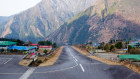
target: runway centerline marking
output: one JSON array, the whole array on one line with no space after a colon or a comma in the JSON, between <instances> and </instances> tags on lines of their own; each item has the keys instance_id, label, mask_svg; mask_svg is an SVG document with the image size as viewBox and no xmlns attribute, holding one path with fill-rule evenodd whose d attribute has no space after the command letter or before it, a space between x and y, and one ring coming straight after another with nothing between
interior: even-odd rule
<instances>
[{"instance_id":1,"label":"runway centerline marking","mask_svg":"<svg viewBox=\"0 0 140 79\"><path fill-rule=\"evenodd\" d=\"M79 64L83 72L85 72L85 71L82 65L80 64Z\"/></svg>"},{"instance_id":2,"label":"runway centerline marking","mask_svg":"<svg viewBox=\"0 0 140 79\"><path fill-rule=\"evenodd\" d=\"M69 51L71 55L76 62L77 64L77 60L78 61L75 57L71 52L69 48Z\"/></svg>"},{"instance_id":3,"label":"runway centerline marking","mask_svg":"<svg viewBox=\"0 0 140 79\"><path fill-rule=\"evenodd\" d=\"M10 59L3 64L7 64L10 60L11 62L12 58L8 58Z\"/></svg>"},{"instance_id":4,"label":"runway centerline marking","mask_svg":"<svg viewBox=\"0 0 140 79\"><path fill-rule=\"evenodd\" d=\"M18 79L28 79L28 78L33 72L36 68L30 68Z\"/></svg>"},{"instance_id":5,"label":"runway centerline marking","mask_svg":"<svg viewBox=\"0 0 140 79\"><path fill-rule=\"evenodd\" d=\"M75 57L75 61L79 61L76 59Z\"/></svg>"}]
</instances>

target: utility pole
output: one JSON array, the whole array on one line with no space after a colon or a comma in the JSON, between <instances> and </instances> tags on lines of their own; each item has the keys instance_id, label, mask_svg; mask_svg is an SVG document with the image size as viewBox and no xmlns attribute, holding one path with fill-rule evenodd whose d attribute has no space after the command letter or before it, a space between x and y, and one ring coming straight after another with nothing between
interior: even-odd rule
<instances>
[{"instance_id":1,"label":"utility pole","mask_svg":"<svg viewBox=\"0 0 140 79\"><path fill-rule=\"evenodd\" d=\"M127 45L127 55L128 53L128 43Z\"/></svg>"},{"instance_id":2,"label":"utility pole","mask_svg":"<svg viewBox=\"0 0 140 79\"><path fill-rule=\"evenodd\" d=\"M129 41L127 39L127 53L128 55L128 51L129 47L128 49Z\"/></svg>"}]
</instances>

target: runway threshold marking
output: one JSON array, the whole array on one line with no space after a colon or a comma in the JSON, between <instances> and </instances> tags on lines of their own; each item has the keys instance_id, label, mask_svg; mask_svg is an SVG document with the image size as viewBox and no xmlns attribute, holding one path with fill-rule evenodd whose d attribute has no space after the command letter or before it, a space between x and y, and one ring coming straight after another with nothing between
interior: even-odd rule
<instances>
[{"instance_id":1,"label":"runway threshold marking","mask_svg":"<svg viewBox=\"0 0 140 79\"><path fill-rule=\"evenodd\" d=\"M9 60L4 63L5 64L6 64L13 59L11 57Z\"/></svg>"},{"instance_id":2,"label":"runway threshold marking","mask_svg":"<svg viewBox=\"0 0 140 79\"><path fill-rule=\"evenodd\" d=\"M30 68L18 79L28 79L28 78L33 72L36 68Z\"/></svg>"},{"instance_id":3,"label":"runway threshold marking","mask_svg":"<svg viewBox=\"0 0 140 79\"><path fill-rule=\"evenodd\" d=\"M82 65L80 64L79 64L83 72L85 72L85 71Z\"/></svg>"}]
</instances>

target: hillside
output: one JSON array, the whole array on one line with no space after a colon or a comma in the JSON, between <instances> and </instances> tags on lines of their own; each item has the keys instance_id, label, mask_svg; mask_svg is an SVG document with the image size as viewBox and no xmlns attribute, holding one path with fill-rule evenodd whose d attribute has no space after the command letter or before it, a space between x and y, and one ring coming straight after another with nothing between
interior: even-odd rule
<instances>
[{"instance_id":1,"label":"hillside","mask_svg":"<svg viewBox=\"0 0 140 79\"><path fill-rule=\"evenodd\" d=\"M4 29L4 26L7 22L8 21L13 17L11 16L8 17L4 16L0 16L0 33L1 35Z\"/></svg>"},{"instance_id":2,"label":"hillside","mask_svg":"<svg viewBox=\"0 0 140 79\"><path fill-rule=\"evenodd\" d=\"M0 16L0 24L4 23L12 18L12 16L7 17L5 16Z\"/></svg>"},{"instance_id":3,"label":"hillside","mask_svg":"<svg viewBox=\"0 0 140 79\"><path fill-rule=\"evenodd\" d=\"M57 29L65 22L71 18L76 14L82 11L83 11L93 4L96 1L94 0L42 0L41 2L34 7L27 10L18 14L13 16L2 28L0 28L1 33L0 34L1 37L12 38L18 38L26 41L29 40L35 42L38 40L41 40L45 38L51 33L55 31Z\"/></svg>"},{"instance_id":4,"label":"hillside","mask_svg":"<svg viewBox=\"0 0 140 79\"><path fill-rule=\"evenodd\" d=\"M139 6L140 1L138 0L98 0L94 5L85 11L80 13L60 27L59 29L49 36L48 36L47 40L51 40L60 44L76 44L85 43L90 41L95 42L109 42L110 39L136 39L140 38L140 17L139 19L140 13L140 4Z\"/></svg>"}]
</instances>

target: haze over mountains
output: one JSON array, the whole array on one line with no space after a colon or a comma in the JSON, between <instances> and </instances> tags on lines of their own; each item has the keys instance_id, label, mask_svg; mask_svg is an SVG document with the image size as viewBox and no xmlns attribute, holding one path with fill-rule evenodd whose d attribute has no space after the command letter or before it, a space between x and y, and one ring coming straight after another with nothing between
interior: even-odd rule
<instances>
[{"instance_id":1,"label":"haze over mountains","mask_svg":"<svg viewBox=\"0 0 140 79\"><path fill-rule=\"evenodd\" d=\"M41 2L34 7L23 12L19 14L15 15L9 20L5 23L1 25L0 26L0 35L1 37L12 38L18 38L24 40L28 40L36 42L37 40L41 40L46 38L49 34L53 32L60 27L63 23L67 21L75 15L80 12L83 11L89 7L94 4L95 0L42 0Z\"/></svg>"},{"instance_id":2,"label":"haze over mountains","mask_svg":"<svg viewBox=\"0 0 140 79\"><path fill-rule=\"evenodd\" d=\"M86 43L90 41L93 42L109 42L110 39L135 39L140 38L140 4L139 6L140 0L98 0L93 6L82 12L74 17L63 25L57 30L53 33L46 39L51 40L60 44L75 44Z\"/></svg>"}]
</instances>

